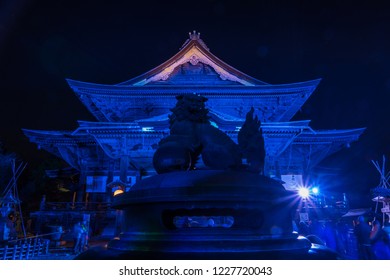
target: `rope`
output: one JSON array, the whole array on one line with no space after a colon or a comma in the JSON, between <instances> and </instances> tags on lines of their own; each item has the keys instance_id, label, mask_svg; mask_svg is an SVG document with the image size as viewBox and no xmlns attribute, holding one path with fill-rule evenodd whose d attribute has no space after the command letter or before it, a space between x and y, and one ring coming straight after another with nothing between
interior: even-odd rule
<instances>
[{"instance_id":1,"label":"rope","mask_svg":"<svg viewBox=\"0 0 390 280\"><path fill-rule=\"evenodd\" d=\"M14 175L12 179L11 179L7 185L7 186L4 190L2 194L3 197L9 192L14 185L13 182L19 178L21 174L24 170L27 165L27 163L26 162L22 168L22 162L17 169L18 170L14 171L14 169L13 167ZM16 176L15 178L15 173L16 171ZM20 172L21 167L22 169Z\"/></svg>"}]
</instances>

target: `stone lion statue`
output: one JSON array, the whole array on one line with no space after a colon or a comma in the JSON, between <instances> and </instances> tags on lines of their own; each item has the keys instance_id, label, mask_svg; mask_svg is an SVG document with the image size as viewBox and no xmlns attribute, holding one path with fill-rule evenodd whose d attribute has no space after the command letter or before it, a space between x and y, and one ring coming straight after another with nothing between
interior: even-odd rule
<instances>
[{"instance_id":1,"label":"stone lion statue","mask_svg":"<svg viewBox=\"0 0 390 280\"><path fill-rule=\"evenodd\" d=\"M227 134L210 124L208 113L209 112L205 105L207 98L194 94L192 95L180 95L176 97L177 101L176 106L170 110L173 114L169 115L170 135L161 140L155 153L153 159L153 164L157 173L163 173L181 170L191 170L195 169L200 156L207 168L218 170L233 169L244 169L253 172L261 173L263 169L265 152L264 149L264 142L260 127L261 124L257 117L253 118L254 111L253 107L248 113L245 121L238 135L238 144L235 143ZM248 165L243 164L243 158L246 158Z\"/></svg>"}]
</instances>

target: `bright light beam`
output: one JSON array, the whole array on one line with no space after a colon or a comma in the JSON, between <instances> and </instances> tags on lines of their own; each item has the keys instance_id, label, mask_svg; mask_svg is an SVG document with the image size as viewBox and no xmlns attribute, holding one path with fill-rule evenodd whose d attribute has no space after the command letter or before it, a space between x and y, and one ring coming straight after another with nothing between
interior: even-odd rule
<instances>
[{"instance_id":1,"label":"bright light beam","mask_svg":"<svg viewBox=\"0 0 390 280\"><path fill-rule=\"evenodd\" d=\"M301 198L305 199L308 198L310 193L308 188L302 187L298 189L298 194Z\"/></svg>"}]
</instances>

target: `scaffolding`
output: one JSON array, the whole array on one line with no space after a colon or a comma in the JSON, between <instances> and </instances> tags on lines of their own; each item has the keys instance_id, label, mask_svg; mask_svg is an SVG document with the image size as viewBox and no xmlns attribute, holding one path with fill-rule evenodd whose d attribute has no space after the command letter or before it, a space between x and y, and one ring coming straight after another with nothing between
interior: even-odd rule
<instances>
[{"instance_id":1,"label":"scaffolding","mask_svg":"<svg viewBox=\"0 0 390 280\"><path fill-rule=\"evenodd\" d=\"M383 154L381 165L378 161L371 160L373 164L380 175L380 181L378 186L372 189L373 199L372 199L376 204L375 209L375 213L378 213L379 203L382 203L382 208L380 209L382 214L382 225L386 224L385 223L385 218L386 214L390 219L390 171L386 171L386 159Z\"/></svg>"},{"instance_id":2,"label":"scaffolding","mask_svg":"<svg viewBox=\"0 0 390 280\"><path fill-rule=\"evenodd\" d=\"M8 218L8 216L11 211L18 212L20 221L21 232L23 233L23 237L26 238L26 230L24 224L21 206L21 202L19 198L18 188L17 185L17 181L20 176L28 164L21 162L17 167L15 158L11 162L12 176L9 182L2 193L0 199L0 210L2 218Z\"/></svg>"}]
</instances>

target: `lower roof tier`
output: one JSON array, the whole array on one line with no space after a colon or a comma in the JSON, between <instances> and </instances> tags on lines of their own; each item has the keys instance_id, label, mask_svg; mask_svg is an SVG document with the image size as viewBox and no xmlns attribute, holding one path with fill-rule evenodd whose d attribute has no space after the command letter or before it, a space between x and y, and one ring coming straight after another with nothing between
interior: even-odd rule
<instances>
[{"instance_id":1,"label":"lower roof tier","mask_svg":"<svg viewBox=\"0 0 390 280\"><path fill-rule=\"evenodd\" d=\"M112 164L116 165L114 169L119 170L120 157L129 156L129 170L154 172L152 161L153 156L161 139L169 135L169 129L158 129L133 123L100 123L80 122L80 127L74 131L48 131L23 129L24 134L39 147L64 160L73 168L93 174L107 172ZM273 123L263 123L262 128L266 152L266 172L270 173L291 174L303 174L308 172L326 157L358 140L364 129L328 130L315 131L310 128L307 121L297 121L299 122ZM219 127L237 143L237 137L239 129L227 130ZM203 163L200 161L200 169Z\"/></svg>"}]
</instances>

